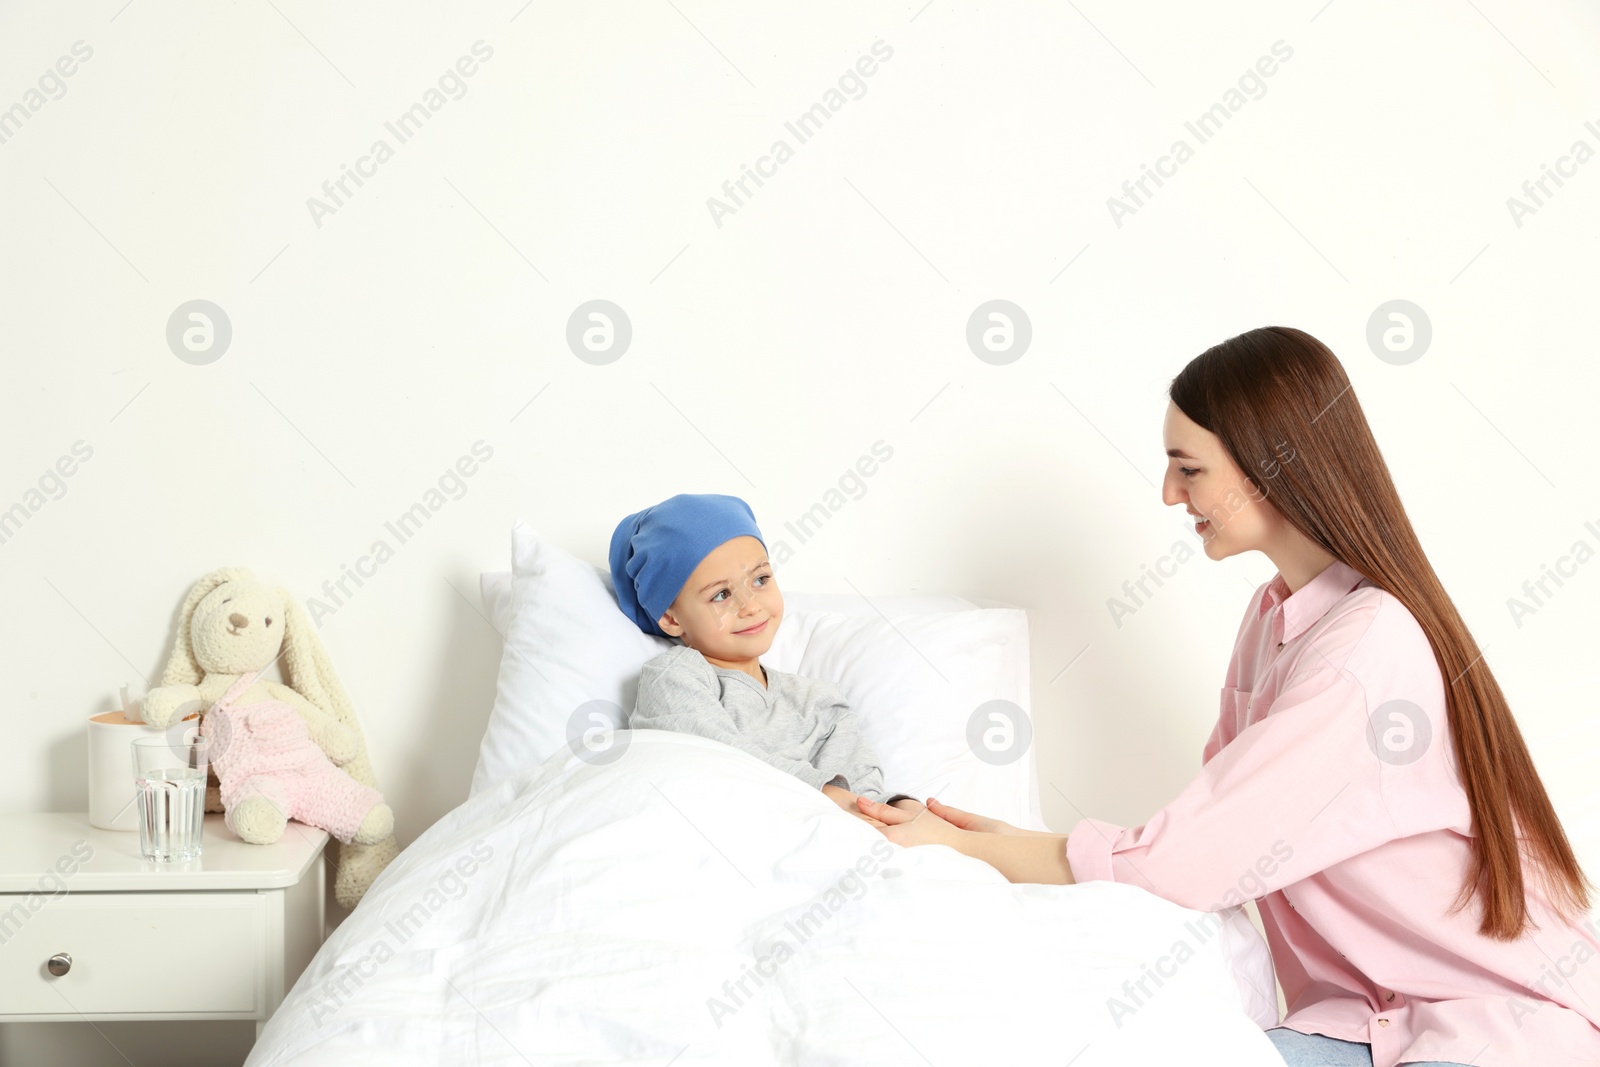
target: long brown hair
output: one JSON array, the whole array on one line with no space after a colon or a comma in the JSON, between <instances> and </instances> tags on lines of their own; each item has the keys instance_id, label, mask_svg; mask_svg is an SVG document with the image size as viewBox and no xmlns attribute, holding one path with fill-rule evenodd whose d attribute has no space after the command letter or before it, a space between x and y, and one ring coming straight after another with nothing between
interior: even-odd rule
<instances>
[{"instance_id":1,"label":"long brown hair","mask_svg":"<svg viewBox=\"0 0 1600 1067\"><path fill-rule=\"evenodd\" d=\"M1187 417L1219 438L1234 462L1256 484L1292 527L1402 602L1427 635L1446 685L1449 724L1474 829L1471 867L1453 910L1459 910L1476 894L1483 906L1479 933L1502 940L1516 940L1529 922L1520 849L1525 848L1543 876L1552 905L1559 911L1586 912L1591 885L1581 869L1497 681L1423 551L1346 374L1333 352L1311 335L1290 327L1263 327L1226 340L1191 360L1170 384L1170 399Z\"/></svg>"}]
</instances>

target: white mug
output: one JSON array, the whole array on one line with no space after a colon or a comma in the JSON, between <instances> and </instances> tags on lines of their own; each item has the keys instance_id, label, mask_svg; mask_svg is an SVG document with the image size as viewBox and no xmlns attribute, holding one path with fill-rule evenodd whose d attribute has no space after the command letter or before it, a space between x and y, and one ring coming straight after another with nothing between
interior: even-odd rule
<instances>
[{"instance_id":1,"label":"white mug","mask_svg":"<svg viewBox=\"0 0 1600 1067\"><path fill-rule=\"evenodd\" d=\"M133 738L161 734L161 729L141 722L127 720L119 709L90 717L88 721L88 778L89 822L99 829L134 831L138 829L138 811L131 748Z\"/></svg>"}]
</instances>

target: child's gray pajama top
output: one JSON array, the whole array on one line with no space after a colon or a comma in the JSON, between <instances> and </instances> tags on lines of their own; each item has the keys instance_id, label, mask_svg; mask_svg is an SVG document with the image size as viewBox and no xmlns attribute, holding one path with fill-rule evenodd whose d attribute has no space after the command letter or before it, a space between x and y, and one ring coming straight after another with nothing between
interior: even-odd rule
<instances>
[{"instance_id":1,"label":"child's gray pajama top","mask_svg":"<svg viewBox=\"0 0 1600 1067\"><path fill-rule=\"evenodd\" d=\"M831 781L871 800L885 800L880 760L860 731L858 719L835 683L765 668L767 687L744 671L713 666L694 648L680 644L647 662L642 669L636 703L627 725L633 729L658 729L705 736L746 751L818 789Z\"/></svg>"}]
</instances>

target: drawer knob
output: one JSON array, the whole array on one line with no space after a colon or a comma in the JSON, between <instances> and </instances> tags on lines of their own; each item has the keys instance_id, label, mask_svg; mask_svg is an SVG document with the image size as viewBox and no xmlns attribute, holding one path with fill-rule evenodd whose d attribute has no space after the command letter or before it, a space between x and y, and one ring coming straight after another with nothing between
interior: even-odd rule
<instances>
[{"instance_id":1,"label":"drawer knob","mask_svg":"<svg viewBox=\"0 0 1600 1067\"><path fill-rule=\"evenodd\" d=\"M53 976L64 976L70 971L72 961L69 953L62 952L54 955L47 960L47 969Z\"/></svg>"}]
</instances>

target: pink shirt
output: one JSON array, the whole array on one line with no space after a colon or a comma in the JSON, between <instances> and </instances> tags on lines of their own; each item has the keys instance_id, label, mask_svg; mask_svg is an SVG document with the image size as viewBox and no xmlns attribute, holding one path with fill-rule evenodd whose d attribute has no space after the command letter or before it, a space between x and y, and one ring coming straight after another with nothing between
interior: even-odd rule
<instances>
[{"instance_id":1,"label":"pink shirt","mask_svg":"<svg viewBox=\"0 0 1600 1067\"><path fill-rule=\"evenodd\" d=\"M1221 715L1203 753L1203 770L1173 801L1136 829L1083 818L1070 832L1065 850L1076 880L1130 882L1191 909L1214 911L1255 898L1288 1007L1285 1027L1371 1045L1374 1067L1433 1060L1493 1067L1596 1067L1600 1059L1600 931L1589 917L1578 926L1555 915L1528 865L1524 869L1530 915L1539 928L1510 943L1479 935L1477 899L1453 915L1448 911L1468 872L1472 817L1455 765L1440 670L1422 629L1402 603L1338 561L1291 596L1280 574L1256 592L1243 619L1221 694Z\"/></svg>"}]
</instances>

